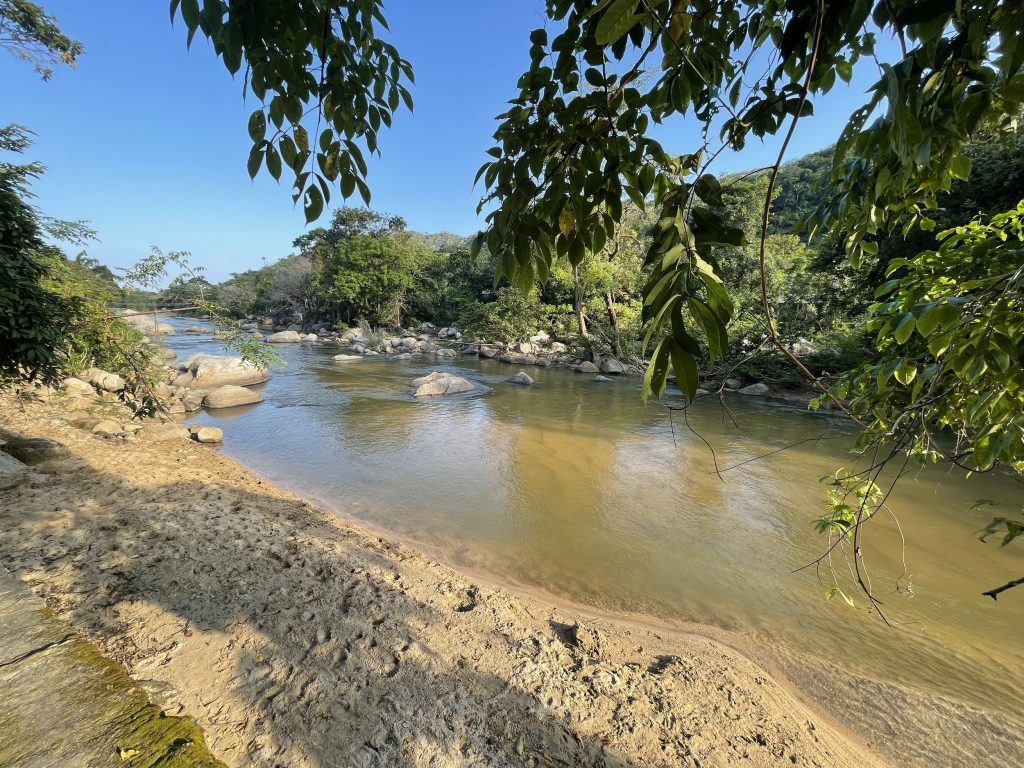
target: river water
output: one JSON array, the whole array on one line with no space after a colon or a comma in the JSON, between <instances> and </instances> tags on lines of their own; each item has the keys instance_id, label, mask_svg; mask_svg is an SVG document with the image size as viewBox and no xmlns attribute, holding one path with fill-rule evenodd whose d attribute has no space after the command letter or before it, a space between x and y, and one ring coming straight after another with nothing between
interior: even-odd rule
<instances>
[{"instance_id":1,"label":"river water","mask_svg":"<svg viewBox=\"0 0 1024 768\"><path fill-rule=\"evenodd\" d=\"M934 694L1024 722L1024 588L1008 591L995 603L980 592L1024 574L1024 545L981 544L975 535L1000 509L971 507L982 498L1021 504L1024 488L1009 478L986 474L966 479L933 469L912 473L898 483L888 502L895 516L879 515L866 530L862 547L872 584L894 626L886 626L850 588L855 607L823 597L829 574L797 569L823 553L826 541L813 530L812 521L822 513L825 490L817 478L853 463L851 430L827 416L738 395L727 400L731 415L712 397L695 404L686 421L654 403L643 406L636 377L600 384L593 377L560 369L529 369L537 384L528 388L504 383L517 367L467 356L456 361L368 359L335 364L336 345L278 345L287 363L261 388L265 403L194 417L225 429L223 451L281 486L426 547L443 561L599 608L707 624L745 636L752 642L812 655L841 671ZM479 385L478 395L418 400L409 397L409 381L433 370L451 370ZM194 352L223 353L210 338L180 335L167 339L181 359ZM833 561L844 587L851 587L848 561L840 554Z\"/></svg>"}]
</instances>

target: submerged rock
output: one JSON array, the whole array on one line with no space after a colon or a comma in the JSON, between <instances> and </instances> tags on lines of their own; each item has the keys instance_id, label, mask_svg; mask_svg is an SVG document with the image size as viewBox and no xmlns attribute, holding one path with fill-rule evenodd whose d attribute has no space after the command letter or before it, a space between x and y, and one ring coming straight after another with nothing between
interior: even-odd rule
<instances>
[{"instance_id":1,"label":"submerged rock","mask_svg":"<svg viewBox=\"0 0 1024 768\"><path fill-rule=\"evenodd\" d=\"M343 354L339 354L332 357L333 361L338 362L346 362L364 359L358 355Z\"/></svg>"},{"instance_id":2,"label":"submerged rock","mask_svg":"<svg viewBox=\"0 0 1024 768\"><path fill-rule=\"evenodd\" d=\"M598 368L593 362L589 361L585 361L580 364L576 366L576 371L582 373L588 373L595 374L599 372Z\"/></svg>"},{"instance_id":3,"label":"submerged rock","mask_svg":"<svg viewBox=\"0 0 1024 768\"><path fill-rule=\"evenodd\" d=\"M255 392L245 387L233 385L227 385L216 389L206 395L203 402L206 409L217 409L234 407L258 403L263 401L262 396Z\"/></svg>"},{"instance_id":4,"label":"submerged rock","mask_svg":"<svg viewBox=\"0 0 1024 768\"><path fill-rule=\"evenodd\" d=\"M507 382L509 383L526 386L530 386L534 384L534 380L525 371L521 371L508 379Z\"/></svg>"},{"instance_id":5,"label":"submerged rock","mask_svg":"<svg viewBox=\"0 0 1024 768\"><path fill-rule=\"evenodd\" d=\"M266 343L298 343L302 341L302 337L297 331L291 330L287 330L272 334L266 338Z\"/></svg>"},{"instance_id":6,"label":"submerged rock","mask_svg":"<svg viewBox=\"0 0 1024 768\"><path fill-rule=\"evenodd\" d=\"M594 379L595 382L610 382L613 380L607 376L601 375L597 375Z\"/></svg>"}]
</instances>

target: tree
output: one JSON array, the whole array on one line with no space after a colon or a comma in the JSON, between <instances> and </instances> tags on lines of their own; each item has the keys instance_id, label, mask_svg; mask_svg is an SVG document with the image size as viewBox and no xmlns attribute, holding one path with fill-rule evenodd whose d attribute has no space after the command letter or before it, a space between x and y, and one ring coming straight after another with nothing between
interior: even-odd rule
<instances>
[{"instance_id":1,"label":"tree","mask_svg":"<svg viewBox=\"0 0 1024 768\"><path fill-rule=\"evenodd\" d=\"M232 77L245 68L245 93L251 92L261 103L248 120L248 131L252 144L247 170L253 178L263 166L276 181L286 174L293 176L293 200L302 200L308 223L318 219L329 201L332 184L337 183L345 200L357 191L365 204L371 202L364 151L377 152L379 128L391 126L394 112L403 105L412 110L412 98L407 86L413 83L412 68L390 44L380 38L377 29L388 29L380 0L294 0L290 2L229 2L222 0L170 0L171 21L179 16L185 24L189 46L198 32L205 36Z\"/></svg>"},{"instance_id":2,"label":"tree","mask_svg":"<svg viewBox=\"0 0 1024 768\"><path fill-rule=\"evenodd\" d=\"M600 251L622 218L622 198L659 210L646 262L651 274L644 288L646 334L657 342L643 385L645 395L663 393L670 364L688 400L696 393L698 356L722 356L734 308L714 249L745 244L744 232L721 216L722 186L709 170L721 151L742 148L748 139L782 133L782 150L769 170L758 230L757 254L762 312L769 341L864 429L873 445L893 443L917 456L938 449L928 439L931 429L950 428L958 433L982 434L989 428L976 411L941 408L914 389L894 420L850 408L787 349L774 311L768 268L772 197L788 145L800 118L813 112L813 100L862 66L873 66L876 34L893 34L901 49L898 62L877 64L880 78L836 142L829 195L809 217L808 235L840 237L853 268L879 254L878 240L891 232L934 229L939 196L970 175L971 163L963 148L968 135L988 124L1003 129L1014 120L1024 99L1024 47L1018 33L1024 22L1024 6L1012 0L982 0L970 4L908 0L854 3L823 0L802 4L740 0L688 3L669 0L548 0L549 27L531 32L530 64L495 133L491 157L478 171L488 190L479 208L494 204L475 246L488 245L501 271L525 284L550 273L555 257L579 266L588 252ZM688 155L672 157L649 134L650 125L689 113L703 126L703 141ZM964 259L983 250L987 259L1019 268L1022 260L1012 238L990 232L986 249L958 252ZM966 452L942 457L969 466L1020 459L1015 441L1008 442L1009 453L979 454L977 440ZM917 271L914 302L942 292L943 269ZM973 358L973 323L950 329L949 345L957 359ZM850 533L861 586L859 530L875 494L863 494ZM992 331L1009 337L1022 307L1012 299ZM917 315L904 311L902 337ZM986 291L976 297L982 307L997 296ZM971 274L978 266L956 268L956 273ZM995 378L1009 381L1001 367Z\"/></svg>"},{"instance_id":3,"label":"tree","mask_svg":"<svg viewBox=\"0 0 1024 768\"><path fill-rule=\"evenodd\" d=\"M45 81L51 78L53 72L52 67L61 64L75 66L79 57L84 53L83 45L62 33L53 17L44 12L39 6L27 0L0 0L0 46L20 58L33 64L36 71Z\"/></svg>"}]
</instances>

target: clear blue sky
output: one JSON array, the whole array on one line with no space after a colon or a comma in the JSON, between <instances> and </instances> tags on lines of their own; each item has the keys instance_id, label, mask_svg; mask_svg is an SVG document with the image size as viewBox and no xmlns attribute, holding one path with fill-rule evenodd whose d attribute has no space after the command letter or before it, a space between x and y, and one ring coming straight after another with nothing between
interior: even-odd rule
<instances>
[{"instance_id":1,"label":"clear blue sky","mask_svg":"<svg viewBox=\"0 0 1024 768\"><path fill-rule=\"evenodd\" d=\"M233 81L202 38L186 51L183 26L170 27L166 0L40 0L68 34L84 43L87 50L76 70L62 69L44 84L26 63L0 54L0 80L4 85L0 124L15 122L33 129L38 138L27 159L45 163L49 172L35 187L41 210L58 218L88 220L101 236L88 253L113 267L129 265L156 245L165 250L188 250L215 280L288 254L292 240L305 229L303 213L292 206L290 186L261 175L251 182L245 169L249 143L244 125L256 102L243 103L240 80ZM530 0L502 3L473 0L393 0L387 4L392 40L416 69L415 114L401 113L381 141L382 156L371 163L369 178L375 209L405 216L412 229L470 234L479 227L475 209L481 190L471 188L499 114L528 62L528 32L543 23L543 1ZM789 156L796 157L832 142L873 77L869 67L849 87L841 86L816 106L816 116L800 125ZM767 164L777 145L751 145L739 156L721 159L717 170L724 172ZM679 124L658 134L670 151L685 152L694 149L695 132Z\"/></svg>"}]
</instances>

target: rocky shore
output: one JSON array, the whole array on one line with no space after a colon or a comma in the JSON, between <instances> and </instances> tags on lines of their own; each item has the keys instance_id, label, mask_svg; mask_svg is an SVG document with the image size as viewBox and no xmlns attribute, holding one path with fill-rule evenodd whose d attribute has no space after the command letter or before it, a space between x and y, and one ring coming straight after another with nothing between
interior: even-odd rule
<instances>
[{"instance_id":1,"label":"rocky shore","mask_svg":"<svg viewBox=\"0 0 1024 768\"><path fill-rule=\"evenodd\" d=\"M25 463L24 473L10 481L0 501L0 562L131 675L168 714L194 718L205 731L213 753L228 765L303 766L731 766L883 766L877 755L793 695L786 683L741 653L708 637L593 617L486 586L371 532L351 526L266 482L196 441L150 442L83 428L80 409L67 394L43 393L42 399L0 395L0 419L11 460Z\"/></svg>"}]
</instances>

